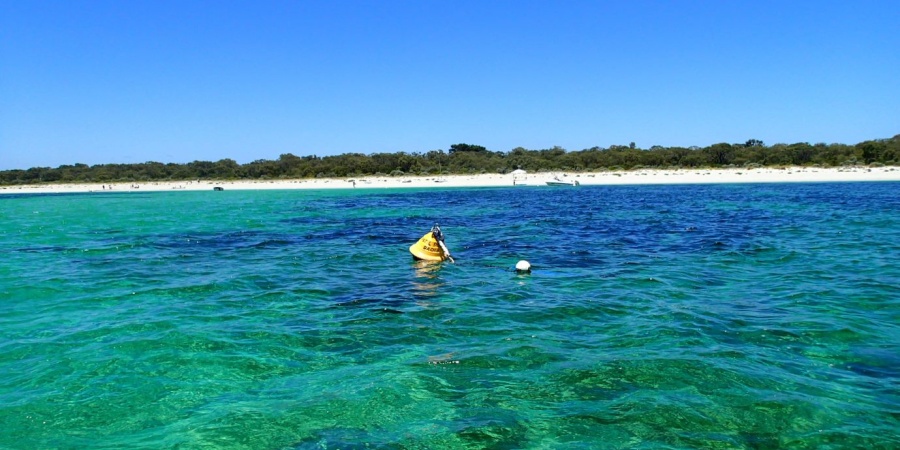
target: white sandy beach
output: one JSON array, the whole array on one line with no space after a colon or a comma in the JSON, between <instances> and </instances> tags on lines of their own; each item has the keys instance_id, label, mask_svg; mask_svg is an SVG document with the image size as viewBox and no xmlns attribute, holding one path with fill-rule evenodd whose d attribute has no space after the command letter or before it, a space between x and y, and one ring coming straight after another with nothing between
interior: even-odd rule
<instances>
[{"instance_id":1,"label":"white sandy beach","mask_svg":"<svg viewBox=\"0 0 900 450\"><path fill-rule=\"evenodd\" d=\"M427 176L378 177L301 179L297 180L207 180L124 183L48 184L9 186L0 186L0 194L106 192L191 191L204 191L219 187L228 190L330 189L458 187L547 186L546 182L556 178L567 181L576 180L581 186L596 185L688 184L733 183L849 182L874 181L900 181L900 167L853 167L831 168L789 167L783 168L732 169L645 170L583 173L561 172L528 173L523 175L499 174Z\"/></svg>"}]
</instances>

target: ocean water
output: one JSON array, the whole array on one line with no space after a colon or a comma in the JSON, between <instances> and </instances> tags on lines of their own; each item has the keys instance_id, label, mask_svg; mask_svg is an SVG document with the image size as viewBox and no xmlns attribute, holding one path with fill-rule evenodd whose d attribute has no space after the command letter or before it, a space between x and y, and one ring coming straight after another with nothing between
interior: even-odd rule
<instances>
[{"instance_id":1,"label":"ocean water","mask_svg":"<svg viewBox=\"0 0 900 450\"><path fill-rule=\"evenodd\" d=\"M665 448L899 448L900 437L900 183L835 183L398 190L184 192L0 196L0 448L462 449ZM438 221L457 263L416 263L406 249ZM532 274L517 274L512 267L522 258L533 263Z\"/></svg>"}]
</instances>

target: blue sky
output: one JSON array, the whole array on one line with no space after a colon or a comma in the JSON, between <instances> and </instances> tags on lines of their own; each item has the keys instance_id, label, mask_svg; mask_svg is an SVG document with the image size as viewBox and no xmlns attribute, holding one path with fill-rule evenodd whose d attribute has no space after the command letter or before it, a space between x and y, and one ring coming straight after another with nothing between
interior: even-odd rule
<instances>
[{"instance_id":1,"label":"blue sky","mask_svg":"<svg viewBox=\"0 0 900 450\"><path fill-rule=\"evenodd\" d=\"M232 158L240 163L277 158L281 153L328 155L345 153L424 152L463 142L499 151L561 147L571 150L634 143L641 147L706 145L760 139L768 144L803 142L849 143L900 134L900 11L899 1L370 1L35 1L0 0L0 169L82 163L183 162Z\"/></svg>"}]
</instances>

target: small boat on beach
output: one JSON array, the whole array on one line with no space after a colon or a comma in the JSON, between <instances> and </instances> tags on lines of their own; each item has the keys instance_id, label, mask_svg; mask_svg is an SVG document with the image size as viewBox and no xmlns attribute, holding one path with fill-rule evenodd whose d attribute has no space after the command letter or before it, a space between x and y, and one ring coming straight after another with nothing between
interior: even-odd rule
<instances>
[{"instance_id":1,"label":"small boat on beach","mask_svg":"<svg viewBox=\"0 0 900 450\"><path fill-rule=\"evenodd\" d=\"M581 184L576 180L562 180L558 177L554 177L554 179L546 182L547 186L577 186Z\"/></svg>"}]
</instances>

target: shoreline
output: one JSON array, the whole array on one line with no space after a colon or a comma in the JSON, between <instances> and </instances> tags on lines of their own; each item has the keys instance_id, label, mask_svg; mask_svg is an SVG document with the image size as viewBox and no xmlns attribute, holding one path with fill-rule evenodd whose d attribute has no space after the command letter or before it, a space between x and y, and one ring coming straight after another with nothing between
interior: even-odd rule
<instances>
[{"instance_id":1,"label":"shoreline","mask_svg":"<svg viewBox=\"0 0 900 450\"><path fill-rule=\"evenodd\" d=\"M577 181L581 186L600 185L702 184L839 182L900 181L900 167L887 166L883 167L860 167L820 168L814 167L699 169L641 169L629 171L580 172L553 171L520 175L500 174L409 176L375 176L336 178L267 180L205 180L138 182L40 184L0 186L0 194L17 194L113 192L207 191L219 186L224 190L255 190L415 188L547 186L546 182L556 178L566 181Z\"/></svg>"}]
</instances>

